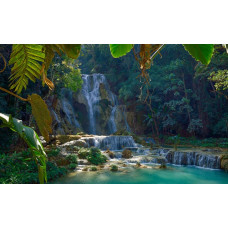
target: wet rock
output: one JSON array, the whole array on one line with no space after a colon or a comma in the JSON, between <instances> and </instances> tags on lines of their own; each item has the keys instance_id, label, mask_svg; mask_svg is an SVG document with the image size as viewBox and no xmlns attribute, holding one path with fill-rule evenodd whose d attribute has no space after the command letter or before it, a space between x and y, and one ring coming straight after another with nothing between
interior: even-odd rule
<instances>
[{"instance_id":1,"label":"wet rock","mask_svg":"<svg viewBox=\"0 0 228 228\"><path fill-rule=\"evenodd\" d=\"M79 140L73 140L68 142L61 145L60 144L60 148L65 148L70 149L74 147L75 146L83 147L87 147L87 145L86 141L85 141L81 139Z\"/></svg>"},{"instance_id":2,"label":"wet rock","mask_svg":"<svg viewBox=\"0 0 228 228\"><path fill-rule=\"evenodd\" d=\"M115 153L111 151L109 149L104 152L104 153L108 155L110 159L113 159L115 157Z\"/></svg>"},{"instance_id":3,"label":"wet rock","mask_svg":"<svg viewBox=\"0 0 228 228\"><path fill-rule=\"evenodd\" d=\"M88 165L91 164L87 161L89 160L83 159L78 159L78 164L81 165Z\"/></svg>"}]
</instances>

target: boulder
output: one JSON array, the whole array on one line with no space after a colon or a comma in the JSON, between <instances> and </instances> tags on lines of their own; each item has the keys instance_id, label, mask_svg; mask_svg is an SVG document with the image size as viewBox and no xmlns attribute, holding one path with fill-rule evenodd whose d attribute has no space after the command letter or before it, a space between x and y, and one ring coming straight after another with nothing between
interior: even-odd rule
<instances>
[{"instance_id":1,"label":"boulder","mask_svg":"<svg viewBox=\"0 0 228 228\"><path fill-rule=\"evenodd\" d=\"M133 157L132 152L131 150L127 149L125 149L122 153L122 158L124 158L128 159Z\"/></svg>"}]
</instances>

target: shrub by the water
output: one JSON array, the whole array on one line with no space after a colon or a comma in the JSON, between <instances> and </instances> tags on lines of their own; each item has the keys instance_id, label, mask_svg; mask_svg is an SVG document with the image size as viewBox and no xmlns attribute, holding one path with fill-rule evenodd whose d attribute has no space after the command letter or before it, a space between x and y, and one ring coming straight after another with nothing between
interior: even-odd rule
<instances>
[{"instance_id":1,"label":"shrub by the water","mask_svg":"<svg viewBox=\"0 0 228 228\"><path fill-rule=\"evenodd\" d=\"M74 163L70 163L68 167L68 168L72 170L76 168L77 166L78 165Z\"/></svg>"},{"instance_id":2,"label":"shrub by the water","mask_svg":"<svg viewBox=\"0 0 228 228\"><path fill-rule=\"evenodd\" d=\"M115 172L118 171L118 166L116 165L111 165L110 170L111 171Z\"/></svg>"},{"instance_id":3,"label":"shrub by the water","mask_svg":"<svg viewBox=\"0 0 228 228\"><path fill-rule=\"evenodd\" d=\"M122 157L128 159L132 157L132 151L131 150L125 149L122 153Z\"/></svg>"},{"instance_id":4,"label":"shrub by the water","mask_svg":"<svg viewBox=\"0 0 228 228\"><path fill-rule=\"evenodd\" d=\"M87 155L87 159L91 164L98 165L105 163L107 160L106 156L104 156L98 148L93 147L89 149L91 150L90 151L88 157Z\"/></svg>"},{"instance_id":5,"label":"shrub by the water","mask_svg":"<svg viewBox=\"0 0 228 228\"><path fill-rule=\"evenodd\" d=\"M60 151L60 149L58 148L53 148L55 149L51 149L51 150L47 152L49 158L50 157L55 157L59 155Z\"/></svg>"},{"instance_id":6,"label":"shrub by the water","mask_svg":"<svg viewBox=\"0 0 228 228\"><path fill-rule=\"evenodd\" d=\"M89 155L89 151L91 151L87 148L80 148L80 150L78 152L78 157L81 159L87 159L88 155Z\"/></svg>"},{"instance_id":7,"label":"shrub by the water","mask_svg":"<svg viewBox=\"0 0 228 228\"><path fill-rule=\"evenodd\" d=\"M90 168L90 171L97 171L97 167L94 166Z\"/></svg>"},{"instance_id":8,"label":"shrub by the water","mask_svg":"<svg viewBox=\"0 0 228 228\"><path fill-rule=\"evenodd\" d=\"M77 155L71 154L66 157L66 158L69 162L74 164L78 164L77 157Z\"/></svg>"}]
</instances>

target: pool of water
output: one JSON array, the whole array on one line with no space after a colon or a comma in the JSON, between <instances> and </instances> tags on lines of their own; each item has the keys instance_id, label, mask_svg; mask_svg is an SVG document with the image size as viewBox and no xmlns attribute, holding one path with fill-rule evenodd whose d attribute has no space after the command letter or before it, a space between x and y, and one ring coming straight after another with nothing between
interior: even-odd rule
<instances>
[{"instance_id":1,"label":"pool of water","mask_svg":"<svg viewBox=\"0 0 228 228\"><path fill-rule=\"evenodd\" d=\"M213 170L193 167L175 166L168 166L167 169L144 169L128 168L123 172L112 172L108 171L90 172L77 172L69 174L69 175L59 179L53 183L60 184L228 184L228 174L222 170Z\"/></svg>"}]
</instances>

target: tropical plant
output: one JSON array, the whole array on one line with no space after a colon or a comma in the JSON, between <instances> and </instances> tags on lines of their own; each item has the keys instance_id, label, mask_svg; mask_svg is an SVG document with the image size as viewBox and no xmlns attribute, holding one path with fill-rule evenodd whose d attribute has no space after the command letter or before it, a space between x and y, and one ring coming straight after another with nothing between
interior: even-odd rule
<instances>
[{"instance_id":1,"label":"tropical plant","mask_svg":"<svg viewBox=\"0 0 228 228\"><path fill-rule=\"evenodd\" d=\"M8 115L0 113L0 121L1 119L2 123L0 126L1 128L6 127L10 128L13 131L17 132L20 136L26 142L29 147L35 161L38 167L40 183L44 183L45 180L47 183L46 164L47 158L43 147L38 136L35 131L31 128L23 125L21 121L12 117L11 115Z\"/></svg>"}]
</instances>

